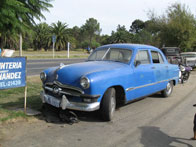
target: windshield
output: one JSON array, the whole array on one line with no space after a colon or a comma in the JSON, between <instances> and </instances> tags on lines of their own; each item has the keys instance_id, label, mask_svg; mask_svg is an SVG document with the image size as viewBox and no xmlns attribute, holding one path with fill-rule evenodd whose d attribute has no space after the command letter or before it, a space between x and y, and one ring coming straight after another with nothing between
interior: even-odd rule
<instances>
[{"instance_id":1,"label":"windshield","mask_svg":"<svg viewBox=\"0 0 196 147\"><path fill-rule=\"evenodd\" d=\"M106 49L101 49L97 50L90 55L88 59L90 61L112 61L125 63L129 63L130 60L132 55L132 50L123 49L115 48L104 48Z\"/></svg>"},{"instance_id":2,"label":"windshield","mask_svg":"<svg viewBox=\"0 0 196 147\"><path fill-rule=\"evenodd\" d=\"M196 58L196 54L181 54L182 56L192 58Z\"/></svg>"}]
</instances>

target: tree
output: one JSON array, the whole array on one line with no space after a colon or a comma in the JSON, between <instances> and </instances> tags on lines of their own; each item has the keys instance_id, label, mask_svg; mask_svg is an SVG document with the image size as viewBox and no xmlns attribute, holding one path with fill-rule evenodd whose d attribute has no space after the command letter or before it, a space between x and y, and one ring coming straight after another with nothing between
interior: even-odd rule
<instances>
[{"instance_id":1,"label":"tree","mask_svg":"<svg viewBox=\"0 0 196 147\"><path fill-rule=\"evenodd\" d=\"M159 36L161 41L161 45L171 46L175 46L179 47L183 50L185 51L192 50L196 41L196 21L193 14L192 15L189 9L189 8L184 5L178 4L180 3L175 3L170 6L167 11L166 16L164 15L161 17L155 17L151 19L153 19L159 24L160 28Z\"/></svg>"},{"instance_id":2,"label":"tree","mask_svg":"<svg viewBox=\"0 0 196 147\"><path fill-rule=\"evenodd\" d=\"M43 47L45 50L49 50L48 49L50 46L52 42L52 38L51 29L49 25L45 23L39 23L41 24L37 24L34 28L34 37L32 38L34 38L33 42L35 51L36 50L41 50Z\"/></svg>"},{"instance_id":3,"label":"tree","mask_svg":"<svg viewBox=\"0 0 196 147\"><path fill-rule=\"evenodd\" d=\"M81 33L81 29L77 26L72 27L74 28L69 29L70 38L69 36L70 39L69 40L71 43L72 48L81 48L81 43L80 43L82 40L83 39Z\"/></svg>"},{"instance_id":4,"label":"tree","mask_svg":"<svg viewBox=\"0 0 196 147\"><path fill-rule=\"evenodd\" d=\"M35 23L34 19L36 19L40 20L40 18L44 18L43 14L42 13L43 10L48 11L48 7L52 7L52 6L49 2L52 0L1 0L0 3L0 47L4 44L2 43L6 41L2 39L5 38L5 34L8 30L10 34L17 34L27 32Z\"/></svg>"},{"instance_id":5,"label":"tree","mask_svg":"<svg viewBox=\"0 0 196 147\"><path fill-rule=\"evenodd\" d=\"M100 35L101 29L100 30L100 25L97 20L93 18L88 18L90 19L86 20L86 22L81 28L81 30L82 36L86 39L84 40L89 39L88 45L91 46L92 46L92 43L93 39L97 40L94 38L98 35Z\"/></svg>"},{"instance_id":6,"label":"tree","mask_svg":"<svg viewBox=\"0 0 196 147\"><path fill-rule=\"evenodd\" d=\"M56 36L56 39L55 48L59 51L66 48L67 43L69 38L68 35L69 32L68 31L67 25L68 26L66 23L63 23L59 21L56 23L52 23L51 28L51 33Z\"/></svg>"},{"instance_id":7,"label":"tree","mask_svg":"<svg viewBox=\"0 0 196 147\"><path fill-rule=\"evenodd\" d=\"M152 34L148 31L144 29L145 30L143 30L138 33L134 35L133 40L134 43L145 44L151 44L152 46L153 42L153 38Z\"/></svg>"},{"instance_id":8,"label":"tree","mask_svg":"<svg viewBox=\"0 0 196 147\"><path fill-rule=\"evenodd\" d=\"M145 25L143 21L138 19L137 18L134 22L133 20L131 27L130 25L130 30L128 30L132 33L138 33L143 29Z\"/></svg>"},{"instance_id":9,"label":"tree","mask_svg":"<svg viewBox=\"0 0 196 147\"><path fill-rule=\"evenodd\" d=\"M105 45L110 43L110 36L108 35L101 35L100 38L100 43L101 45Z\"/></svg>"},{"instance_id":10,"label":"tree","mask_svg":"<svg viewBox=\"0 0 196 147\"><path fill-rule=\"evenodd\" d=\"M156 21L152 20L154 19L148 20L144 22L140 20L136 19L137 20L133 21L132 25L130 26L130 30L129 30L132 34L133 35L132 40L133 43L148 44L154 45L155 46L159 46L160 42L158 35L160 30L159 24L158 26L156 22Z\"/></svg>"},{"instance_id":11,"label":"tree","mask_svg":"<svg viewBox=\"0 0 196 147\"><path fill-rule=\"evenodd\" d=\"M132 40L133 35L128 32L125 27L126 26L122 26L118 25L116 32L112 31L111 37L109 39L110 41L108 42L113 43L130 43Z\"/></svg>"}]
</instances>

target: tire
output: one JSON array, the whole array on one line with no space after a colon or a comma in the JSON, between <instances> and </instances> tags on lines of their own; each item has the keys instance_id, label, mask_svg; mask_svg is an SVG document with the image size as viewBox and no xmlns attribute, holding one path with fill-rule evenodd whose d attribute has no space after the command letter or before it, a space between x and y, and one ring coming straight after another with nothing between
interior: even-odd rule
<instances>
[{"instance_id":1,"label":"tire","mask_svg":"<svg viewBox=\"0 0 196 147\"><path fill-rule=\"evenodd\" d=\"M186 72L184 76L183 74L182 83L186 83L188 81L189 77L189 72Z\"/></svg>"},{"instance_id":2,"label":"tire","mask_svg":"<svg viewBox=\"0 0 196 147\"><path fill-rule=\"evenodd\" d=\"M114 88L109 88L105 93L102 100L101 105L101 109L100 107L102 119L106 121L111 121L114 115L114 114L116 107L116 92Z\"/></svg>"},{"instance_id":3,"label":"tire","mask_svg":"<svg viewBox=\"0 0 196 147\"><path fill-rule=\"evenodd\" d=\"M163 97L168 97L172 94L173 90L173 82L171 81L169 82L168 83L165 89L161 92Z\"/></svg>"}]
</instances>

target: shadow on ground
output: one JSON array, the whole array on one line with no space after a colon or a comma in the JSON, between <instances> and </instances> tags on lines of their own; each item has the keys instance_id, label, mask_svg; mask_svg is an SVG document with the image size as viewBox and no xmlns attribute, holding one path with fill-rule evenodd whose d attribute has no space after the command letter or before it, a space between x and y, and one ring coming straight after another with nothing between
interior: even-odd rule
<instances>
[{"instance_id":1,"label":"shadow on ground","mask_svg":"<svg viewBox=\"0 0 196 147\"><path fill-rule=\"evenodd\" d=\"M38 119L44 120L49 123L61 124L65 123L69 123L70 122L66 121L59 116L62 115L62 114L67 116L68 118L69 114L68 112L74 113L76 116L78 120L79 123L79 121L90 122L102 122L101 118L98 111L90 112L85 112L69 110L61 110L52 106L48 105L49 104L44 104L41 110L42 111L42 115L37 117L40 118Z\"/></svg>"},{"instance_id":2,"label":"shadow on ground","mask_svg":"<svg viewBox=\"0 0 196 147\"><path fill-rule=\"evenodd\" d=\"M139 127L139 128L141 131L141 138L140 142L145 146L143 147L176 147L171 144L184 145L188 147L193 147L193 146L183 141L188 140L190 141L190 139L180 138L176 137L172 137L161 131L160 128L156 127L149 126L145 126L143 127Z\"/></svg>"}]
</instances>

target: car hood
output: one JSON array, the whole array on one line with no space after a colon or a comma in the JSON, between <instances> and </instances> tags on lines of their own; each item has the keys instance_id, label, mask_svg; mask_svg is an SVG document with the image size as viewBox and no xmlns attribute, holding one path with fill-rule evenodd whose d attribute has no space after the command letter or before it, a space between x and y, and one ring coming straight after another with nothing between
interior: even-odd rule
<instances>
[{"instance_id":1,"label":"car hood","mask_svg":"<svg viewBox=\"0 0 196 147\"><path fill-rule=\"evenodd\" d=\"M88 62L79 63L67 65L62 66L55 70L51 71L51 73L54 73L49 75L54 76L50 79L54 79L53 77L57 77L56 80L57 80L63 84L70 84L74 86L79 86L74 84L79 83L81 77L83 76L87 76L92 73L106 71L110 71L122 68L125 68L130 65L122 63L117 62L107 61L90 61Z\"/></svg>"}]
</instances>

